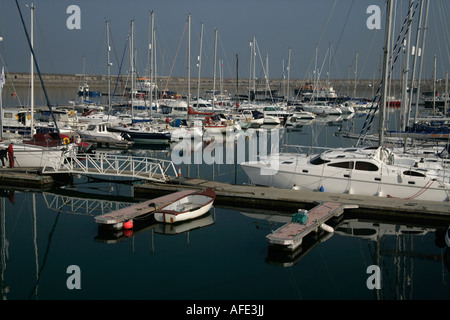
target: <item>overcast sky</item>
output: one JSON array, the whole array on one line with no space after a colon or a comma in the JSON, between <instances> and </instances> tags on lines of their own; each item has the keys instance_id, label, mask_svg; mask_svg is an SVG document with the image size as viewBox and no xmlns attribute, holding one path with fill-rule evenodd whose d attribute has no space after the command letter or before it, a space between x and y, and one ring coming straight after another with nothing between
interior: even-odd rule
<instances>
[{"instance_id":1,"label":"overcast sky","mask_svg":"<svg viewBox=\"0 0 450 320\"><path fill-rule=\"evenodd\" d=\"M320 77L325 80L329 62L329 50L331 46L331 60L330 78L354 78L355 58L358 51L358 78L378 78L384 38L385 22L385 0L163 0L159 1L139 0L18 0L28 29L30 31L30 9L25 5L35 3L35 47L41 72L79 74L83 72L83 57L85 57L85 73L90 74L106 74L106 20L110 21L112 45L111 59L113 63L111 71L115 75L123 58L122 74L129 71L129 55L127 38L131 20L135 20L135 41L137 72L145 76L148 67L149 17L152 10L155 14L155 25L158 74L177 76L187 76L187 29L182 37L189 13L191 16L191 77L196 78L198 74L197 63L200 47L200 32L202 22L204 27L202 58L202 76L211 77L213 73L214 41L214 29L218 30L217 59L223 59L224 78L236 78L236 54L239 60L239 75L240 79L249 77L250 42L255 35L257 44L256 77L263 77L263 66L268 55L270 78L280 78L283 73L283 62L287 66L289 48L291 48L291 78L311 78L315 63L315 54L317 45L317 68L321 70ZM30 53L15 1L9 0L0 0L0 35L5 39L0 45L1 64L10 72L29 72ZM424 76L432 77L433 55L437 56L437 76L442 79L449 68L449 18L450 0L432 0L429 15L429 25L425 55ZM381 29L369 29L366 23L371 14L365 13L370 5L378 5L381 10ZM80 7L80 29L68 29L67 20L74 16L66 11L71 4ZM404 20L409 0L397 0L398 4L395 26L398 31ZM404 62L403 52L397 62L399 66ZM420 15L417 7L415 19ZM417 26L413 23L414 34Z\"/></svg>"}]
</instances>

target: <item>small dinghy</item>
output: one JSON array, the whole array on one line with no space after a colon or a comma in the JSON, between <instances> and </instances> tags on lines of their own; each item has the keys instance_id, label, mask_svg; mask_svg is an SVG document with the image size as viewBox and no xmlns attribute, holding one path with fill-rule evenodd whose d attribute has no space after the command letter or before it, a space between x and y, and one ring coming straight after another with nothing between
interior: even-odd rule
<instances>
[{"instance_id":1,"label":"small dinghy","mask_svg":"<svg viewBox=\"0 0 450 320\"><path fill-rule=\"evenodd\" d=\"M184 196L161 208L154 212L154 217L156 221L166 223L174 223L194 219L207 213L212 206L216 196L214 191L211 187L207 189L192 193Z\"/></svg>"}]
</instances>

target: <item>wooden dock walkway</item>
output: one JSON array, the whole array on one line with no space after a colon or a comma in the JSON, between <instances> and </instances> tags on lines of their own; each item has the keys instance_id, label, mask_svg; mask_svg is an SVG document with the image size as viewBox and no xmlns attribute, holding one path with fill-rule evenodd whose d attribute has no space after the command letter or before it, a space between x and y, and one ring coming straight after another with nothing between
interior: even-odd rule
<instances>
[{"instance_id":1,"label":"wooden dock walkway","mask_svg":"<svg viewBox=\"0 0 450 320\"><path fill-rule=\"evenodd\" d=\"M264 208L272 210L296 212L300 208L308 210L323 202L337 202L347 205L354 205L359 208L348 210L356 213L363 212L367 214L378 216L380 215L397 218L450 220L450 202L439 202L370 196L310 191L305 191L248 185L236 185L194 178L183 178L167 183L150 183L134 184L133 189L133 196L144 199L150 196L161 195L188 188L193 189L214 188L216 195L215 204L231 207L246 208Z\"/></svg>"},{"instance_id":2,"label":"wooden dock walkway","mask_svg":"<svg viewBox=\"0 0 450 320\"><path fill-rule=\"evenodd\" d=\"M40 168L0 168L0 181L1 185L5 186L9 186L37 188L48 188L53 186L55 182L55 177L40 174Z\"/></svg>"},{"instance_id":3,"label":"wooden dock walkway","mask_svg":"<svg viewBox=\"0 0 450 320\"><path fill-rule=\"evenodd\" d=\"M191 190L187 189L167 195L146 201L124 208L117 210L111 212L100 216L95 216L95 222L102 225L111 227L114 229L118 229L122 228L125 221L132 219L152 213L158 209L165 206L182 197L197 191L198 190Z\"/></svg>"},{"instance_id":4,"label":"wooden dock walkway","mask_svg":"<svg viewBox=\"0 0 450 320\"><path fill-rule=\"evenodd\" d=\"M344 211L345 207L342 203L334 202L327 202L320 204L307 212L307 220L305 224L294 222L287 223L270 234L266 236L267 239L271 245L290 250L295 250L302 244L303 238L312 232L318 232L325 222L335 216L341 215ZM332 228L328 226L328 228Z\"/></svg>"}]
</instances>

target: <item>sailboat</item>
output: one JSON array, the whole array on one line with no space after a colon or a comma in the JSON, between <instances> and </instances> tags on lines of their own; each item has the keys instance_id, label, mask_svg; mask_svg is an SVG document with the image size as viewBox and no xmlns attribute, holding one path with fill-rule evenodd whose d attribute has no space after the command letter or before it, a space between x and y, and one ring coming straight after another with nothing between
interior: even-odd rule
<instances>
[{"instance_id":1,"label":"sailboat","mask_svg":"<svg viewBox=\"0 0 450 320\"><path fill-rule=\"evenodd\" d=\"M18 140L3 140L3 136L1 138L0 149L6 150L8 147L12 147L14 160L10 159L10 165L17 167L32 167L36 168L45 167L51 167L55 168L60 167L64 158L64 153L69 152L68 144L64 145L55 121L54 121L57 134L58 145L54 147L41 146L36 144L24 143L24 141ZM33 47L33 29L34 7L33 5L30 7L31 11L31 40L22 19L23 26L27 37L31 53L31 136L34 132L34 121L33 117L34 113L34 64L36 68L40 76L41 76L34 52ZM41 77L40 77L43 90L45 94L50 111L51 111L51 104L49 103L44 84ZM22 14L20 8L18 8L21 18L22 18ZM3 135L2 129L0 131L0 135Z\"/></svg>"},{"instance_id":2,"label":"sailboat","mask_svg":"<svg viewBox=\"0 0 450 320\"><path fill-rule=\"evenodd\" d=\"M134 20L131 20L131 33L130 37L131 41L130 50L131 78L131 100L132 124L130 125L126 124L122 126L112 126L107 129L112 132L117 132L130 138L136 144L167 144L171 142L171 133L167 130L163 128L157 128L152 126L150 121L135 121L134 117L135 101L135 73L134 66L135 62L134 55Z\"/></svg>"},{"instance_id":3,"label":"sailboat","mask_svg":"<svg viewBox=\"0 0 450 320\"><path fill-rule=\"evenodd\" d=\"M450 189L450 176L443 170L436 170L418 167L417 160L412 157L400 157L384 146L384 128L380 125L379 134L379 145L374 147L360 146L359 147L330 149L318 154L308 154L304 153L290 154L285 153L275 154L260 158L259 161L250 161L242 163L241 166L254 184L299 190L309 190L395 198L437 201L449 201ZM390 50L390 38L392 7L392 0L388 4L388 16L386 30L383 75L381 102L379 103L380 109L380 123L383 123L384 113L386 107L388 75L388 54Z\"/></svg>"},{"instance_id":4,"label":"sailboat","mask_svg":"<svg viewBox=\"0 0 450 320\"><path fill-rule=\"evenodd\" d=\"M83 84L79 86L78 91L78 95L84 99L88 97L94 97L99 96L102 94L100 92L91 90L89 85L86 80L85 67L85 56L83 56Z\"/></svg>"}]
</instances>

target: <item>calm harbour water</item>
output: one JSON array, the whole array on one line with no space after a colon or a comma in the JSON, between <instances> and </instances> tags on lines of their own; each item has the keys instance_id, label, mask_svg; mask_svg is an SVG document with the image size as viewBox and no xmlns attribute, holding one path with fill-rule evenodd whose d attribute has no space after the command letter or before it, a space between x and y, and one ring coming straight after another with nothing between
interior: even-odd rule
<instances>
[{"instance_id":1,"label":"calm harbour water","mask_svg":"<svg viewBox=\"0 0 450 320\"><path fill-rule=\"evenodd\" d=\"M59 189L42 191L4 189L1 199L1 278L2 298L9 300L204 300L326 300L330 299L359 300L446 300L450 299L450 249L444 244L443 233L449 222L407 221L391 222L364 217L350 217L346 215L336 223L336 232L329 237L307 240L303 248L292 254L283 254L269 249L265 236L288 221L293 212L267 212L255 209L214 207L208 216L194 225L182 225L177 229L165 229L160 225L147 221L138 222L142 229L111 242L111 235L104 235L94 221L94 216L142 199L132 199L132 188L127 179L108 178L104 181L93 180L82 176L75 176L73 185ZM285 144L332 146L351 145L351 141L344 141L334 135L340 126L322 124L318 121L294 131L283 131L282 139ZM238 166L225 164L212 166L182 165L183 175L195 176L229 182L250 183ZM379 266L381 273L380 289L368 289L367 282L372 273L366 272L371 265ZM72 272L66 270L74 265L79 267L81 289L69 289ZM134 150L128 151L135 154L169 158L170 150ZM342 122L343 127L355 122L359 128L365 118L363 114Z\"/></svg>"}]
</instances>

